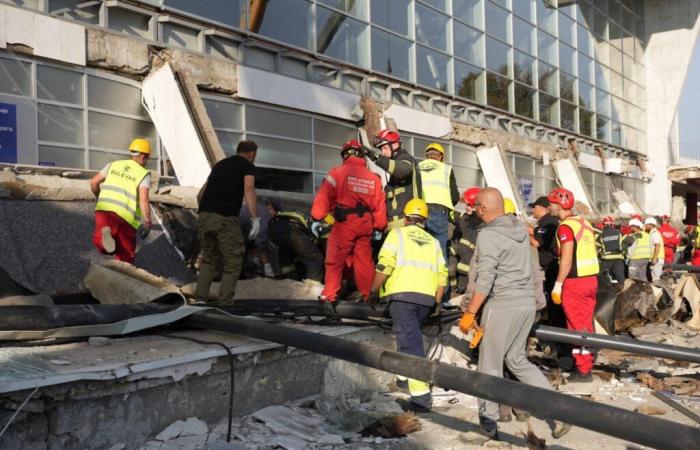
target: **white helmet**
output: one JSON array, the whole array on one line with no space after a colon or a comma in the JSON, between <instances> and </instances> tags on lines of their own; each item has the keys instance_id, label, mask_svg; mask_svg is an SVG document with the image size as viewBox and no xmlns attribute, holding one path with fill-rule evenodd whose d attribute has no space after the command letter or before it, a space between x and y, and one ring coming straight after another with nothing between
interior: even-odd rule
<instances>
[{"instance_id":1,"label":"white helmet","mask_svg":"<svg viewBox=\"0 0 700 450\"><path fill-rule=\"evenodd\" d=\"M652 225L656 227L657 226L657 222L655 218L653 217L649 217L645 219L644 224L645 225Z\"/></svg>"},{"instance_id":2,"label":"white helmet","mask_svg":"<svg viewBox=\"0 0 700 450\"><path fill-rule=\"evenodd\" d=\"M631 219L628 224L630 227L635 226L641 229L644 225L641 221L641 220L634 218L635 219Z\"/></svg>"}]
</instances>

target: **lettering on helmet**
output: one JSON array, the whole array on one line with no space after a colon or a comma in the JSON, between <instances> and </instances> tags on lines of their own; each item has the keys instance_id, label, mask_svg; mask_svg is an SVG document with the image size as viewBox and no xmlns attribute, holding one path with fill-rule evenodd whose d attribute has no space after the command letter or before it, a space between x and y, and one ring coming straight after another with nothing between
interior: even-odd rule
<instances>
[{"instance_id":1,"label":"lettering on helmet","mask_svg":"<svg viewBox=\"0 0 700 450\"><path fill-rule=\"evenodd\" d=\"M347 190L351 192L368 195L374 195L375 189L375 180L368 179L354 176L347 176L345 185Z\"/></svg>"}]
</instances>

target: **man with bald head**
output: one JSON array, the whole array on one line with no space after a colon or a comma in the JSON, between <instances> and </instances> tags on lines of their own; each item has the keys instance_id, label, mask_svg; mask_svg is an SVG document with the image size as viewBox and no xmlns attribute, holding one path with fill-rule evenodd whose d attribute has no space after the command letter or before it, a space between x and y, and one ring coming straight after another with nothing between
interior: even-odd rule
<instances>
[{"instance_id":1,"label":"man with bald head","mask_svg":"<svg viewBox=\"0 0 700 450\"><path fill-rule=\"evenodd\" d=\"M460 322L460 329L465 333L475 326L475 316L486 302L480 321L484 331L479 354L478 371L502 378L504 363L517 379L525 383L547 389L553 389L541 371L527 359L526 349L527 339L535 318L535 305L534 288L531 272L532 259L527 228L515 216L505 214L502 194L497 189L485 188L480 191L475 206L476 213L485 224L478 236L476 246L476 275L475 288ZM479 400L479 418L482 431L491 438L497 439L498 404L490 401ZM559 438L569 431L570 425L557 422L552 437Z\"/></svg>"}]
</instances>

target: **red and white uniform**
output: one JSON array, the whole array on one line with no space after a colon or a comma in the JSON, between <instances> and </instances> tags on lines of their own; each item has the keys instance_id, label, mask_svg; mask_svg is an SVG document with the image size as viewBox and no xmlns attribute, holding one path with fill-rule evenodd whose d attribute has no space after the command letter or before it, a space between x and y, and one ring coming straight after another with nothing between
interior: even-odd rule
<instances>
[{"instance_id":1,"label":"red and white uniform","mask_svg":"<svg viewBox=\"0 0 700 450\"><path fill-rule=\"evenodd\" d=\"M326 176L313 202L311 215L314 220L321 221L328 213L333 214L336 219L328 239L325 264L325 287L322 293L322 298L334 302L340 289L344 267L351 256L356 286L366 299L369 295L375 269L372 257L371 238L374 230L384 230L387 223L385 197L380 178L368 169L364 159L354 156L344 159L343 164L331 169ZM337 208L351 210L362 206L366 207L367 213L348 213L346 219L341 221L334 213Z\"/></svg>"},{"instance_id":2,"label":"red and white uniform","mask_svg":"<svg viewBox=\"0 0 700 450\"><path fill-rule=\"evenodd\" d=\"M668 223L664 223L658 228L663 238L664 246L664 262L667 264L671 264L674 262L675 256L676 251L681 242L680 234L675 228Z\"/></svg>"}]
</instances>

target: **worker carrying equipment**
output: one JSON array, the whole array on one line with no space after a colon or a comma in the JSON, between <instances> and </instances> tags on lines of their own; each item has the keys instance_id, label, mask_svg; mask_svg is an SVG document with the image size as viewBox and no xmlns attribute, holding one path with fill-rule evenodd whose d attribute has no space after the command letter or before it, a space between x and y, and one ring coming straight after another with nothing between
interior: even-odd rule
<instances>
[{"instance_id":1,"label":"worker carrying equipment","mask_svg":"<svg viewBox=\"0 0 700 450\"><path fill-rule=\"evenodd\" d=\"M557 240L559 252L559 270L551 296L554 303L561 303L567 320L567 329L593 332L593 314L596 303L599 267L595 242L595 236L592 226L582 217L575 215L572 209L575 203L573 193L563 188L555 188L547 197L557 212L561 222L557 230ZM574 347L572 351L577 371L574 378L583 381L592 381L593 356L587 347Z\"/></svg>"},{"instance_id":2,"label":"worker carrying equipment","mask_svg":"<svg viewBox=\"0 0 700 450\"><path fill-rule=\"evenodd\" d=\"M426 159L419 163L423 193L423 198L427 204L430 214L425 229L440 242L443 254L447 259L448 228L454 209L460 198L455 177L450 165L444 163L445 150L441 144L432 142L425 149Z\"/></svg>"},{"instance_id":3,"label":"worker carrying equipment","mask_svg":"<svg viewBox=\"0 0 700 450\"><path fill-rule=\"evenodd\" d=\"M465 292L467 287L471 262L475 249L478 233L483 223L474 212L474 208L476 203L476 197L480 191L480 187L470 187L464 191L463 198L465 205L465 213L461 215L457 220L450 243L449 254L450 282L454 292L460 294Z\"/></svg>"},{"instance_id":4,"label":"worker carrying equipment","mask_svg":"<svg viewBox=\"0 0 700 450\"><path fill-rule=\"evenodd\" d=\"M131 159L115 161L107 165L90 180L91 189L97 197L93 243L102 254L115 254L117 260L133 263L135 256L137 231L142 224L140 235L144 239L148 234L152 226L149 198L151 176L149 170L145 167L151 155L151 147L148 140L136 137L129 146Z\"/></svg>"},{"instance_id":5,"label":"worker carrying equipment","mask_svg":"<svg viewBox=\"0 0 700 450\"><path fill-rule=\"evenodd\" d=\"M612 217L608 216L603 219L604 227L602 231L596 234L597 244L601 262L601 271L608 274L620 290L625 279L625 270L624 257L622 247L622 234L614 225Z\"/></svg>"},{"instance_id":6,"label":"worker carrying equipment","mask_svg":"<svg viewBox=\"0 0 700 450\"><path fill-rule=\"evenodd\" d=\"M421 357L425 357L421 328L422 324L429 315L432 307L440 303L447 285L447 268L438 241L424 229L428 214L428 207L422 199L412 199L404 206L404 227L390 230L381 248L372 287L372 300L379 296L388 303L399 352ZM432 405L429 383L423 381L399 379L398 384L407 383L411 398L410 407L419 412L429 411Z\"/></svg>"},{"instance_id":7,"label":"worker carrying equipment","mask_svg":"<svg viewBox=\"0 0 700 450\"><path fill-rule=\"evenodd\" d=\"M330 213L334 218L335 222L328 238L325 262L325 286L320 300L334 302L340 289L344 269L349 258L352 257L355 284L365 299L369 296L374 270L371 242L374 231L383 231L387 224L385 197L379 177L368 169L365 160L358 155L364 154L361 144L354 139L345 143L341 150L343 164L333 168L327 173L313 202L311 214L313 220L320 222Z\"/></svg>"},{"instance_id":8,"label":"worker carrying equipment","mask_svg":"<svg viewBox=\"0 0 700 450\"><path fill-rule=\"evenodd\" d=\"M366 148L366 156L374 161L376 165L385 171L388 176L388 180L385 187L386 197L386 206L389 230L403 226L403 209L408 201L414 198L422 198L422 190L421 175L417 162L410 153L403 149L399 133L385 128L377 134L374 148Z\"/></svg>"}]
</instances>

